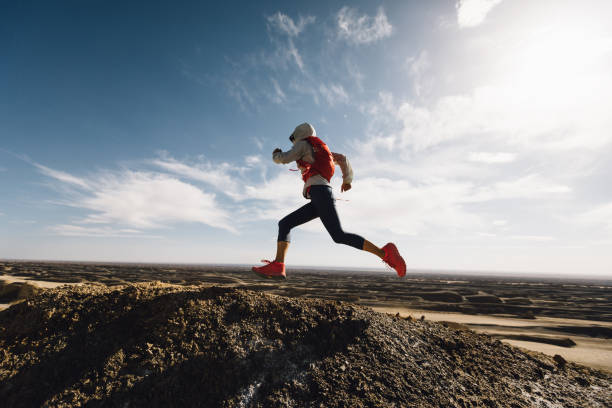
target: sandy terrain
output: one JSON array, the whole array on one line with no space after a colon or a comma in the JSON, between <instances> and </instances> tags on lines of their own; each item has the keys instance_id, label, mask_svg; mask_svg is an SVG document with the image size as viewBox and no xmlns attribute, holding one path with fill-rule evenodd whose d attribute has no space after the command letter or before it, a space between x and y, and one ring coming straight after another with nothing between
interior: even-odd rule
<instances>
[{"instance_id":1,"label":"sandy terrain","mask_svg":"<svg viewBox=\"0 0 612 408\"><path fill-rule=\"evenodd\" d=\"M9 275L0 275L0 287L4 287L4 285L9 285L15 283L26 283L35 287L40 288L46 288L44 289L54 288L66 285L78 285L81 283L67 283L47 281L37 280L30 279L22 277L17 277ZM11 303L0 303L0 311L7 308L11 306Z\"/></svg>"},{"instance_id":2,"label":"sandy terrain","mask_svg":"<svg viewBox=\"0 0 612 408\"><path fill-rule=\"evenodd\" d=\"M72 283L58 282L39 280L31 279L22 277L18 277L9 275L0 275L0 279L7 283L22 282L26 282L33 285L37 286L41 288L54 288L65 285L77 285L80 283Z\"/></svg>"}]
</instances>

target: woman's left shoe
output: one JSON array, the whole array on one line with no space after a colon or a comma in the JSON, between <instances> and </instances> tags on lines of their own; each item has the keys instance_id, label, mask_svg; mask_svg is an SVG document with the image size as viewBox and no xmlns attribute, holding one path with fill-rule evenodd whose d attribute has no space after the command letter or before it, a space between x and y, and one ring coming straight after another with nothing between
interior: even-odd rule
<instances>
[{"instance_id":1,"label":"woman's left shoe","mask_svg":"<svg viewBox=\"0 0 612 408\"><path fill-rule=\"evenodd\" d=\"M270 279L286 279L285 268L284 263L273 261L263 260L261 261L268 264L263 266L257 267L252 267L252 271L259 276L264 277Z\"/></svg>"},{"instance_id":2,"label":"woman's left shoe","mask_svg":"<svg viewBox=\"0 0 612 408\"><path fill-rule=\"evenodd\" d=\"M392 243L389 243L382 247L385 254L383 261L396 270L399 277L404 277L406 273L406 266L405 262L403 258L400 254L396 246Z\"/></svg>"}]
</instances>

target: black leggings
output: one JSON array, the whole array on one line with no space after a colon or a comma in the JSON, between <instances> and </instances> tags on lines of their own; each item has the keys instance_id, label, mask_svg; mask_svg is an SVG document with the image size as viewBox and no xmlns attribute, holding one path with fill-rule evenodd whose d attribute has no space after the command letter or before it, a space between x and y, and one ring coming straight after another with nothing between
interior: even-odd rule
<instances>
[{"instance_id":1,"label":"black leggings","mask_svg":"<svg viewBox=\"0 0 612 408\"><path fill-rule=\"evenodd\" d=\"M315 185L310 187L310 191L311 201L285 217L279 221L278 241L283 241L290 242L290 231L293 227L298 226L319 217L328 232L331 236L334 242L348 245L361 250L364 244L364 238L355 234L344 232L341 226L336 209L331 187L323 185Z\"/></svg>"}]
</instances>

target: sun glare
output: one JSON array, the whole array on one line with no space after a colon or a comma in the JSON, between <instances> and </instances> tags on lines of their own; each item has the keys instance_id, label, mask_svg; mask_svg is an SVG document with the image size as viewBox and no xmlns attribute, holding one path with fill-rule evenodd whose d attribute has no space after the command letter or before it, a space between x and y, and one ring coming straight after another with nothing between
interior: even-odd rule
<instances>
[{"instance_id":1,"label":"sun glare","mask_svg":"<svg viewBox=\"0 0 612 408\"><path fill-rule=\"evenodd\" d=\"M492 92L488 99L494 107L504 113L499 120L529 123L533 131L520 128L522 133L531 135L536 130L553 132L560 147L579 146L584 144L597 145L610 137L602 134L602 129L609 129L609 124L600 122L606 115L602 113L612 92L612 30L600 23L600 16L595 15L575 17L568 14L561 16L549 17L544 24L541 18L533 18L529 25L511 21L505 31L493 35L493 41L504 44L498 51L487 85L479 89L481 93ZM571 127L591 130L577 134L563 136L558 132ZM559 131L552 129L550 124L559 124Z\"/></svg>"},{"instance_id":2,"label":"sun glare","mask_svg":"<svg viewBox=\"0 0 612 408\"><path fill-rule=\"evenodd\" d=\"M591 76L600 74L599 70L602 57L611 50L612 42L606 41L597 33L586 27L551 26L534 33L517 52L515 60L518 66L515 72L515 83L522 88L532 89L539 92L545 92L555 96L562 90L575 89L579 82Z\"/></svg>"}]
</instances>

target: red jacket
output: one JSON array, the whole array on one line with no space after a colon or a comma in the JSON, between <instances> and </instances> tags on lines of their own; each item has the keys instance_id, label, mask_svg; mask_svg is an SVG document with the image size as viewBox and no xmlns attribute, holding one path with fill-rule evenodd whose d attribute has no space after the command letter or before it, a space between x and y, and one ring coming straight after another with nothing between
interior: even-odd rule
<instances>
[{"instance_id":1,"label":"red jacket","mask_svg":"<svg viewBox=\"0 0 612 408\"><path fill-rule=\"evenodd\" d=\"M319 138L315 136L311 136L305 139L313 148L315 161L311 164L303 160L298 160L296 161L299 166L306 169L302 171L302 178L305 183L310 177L319 174L329 182L330 182L335 170L334 160L331 152L326 144Z\"/></svg>"}]
</instances>

